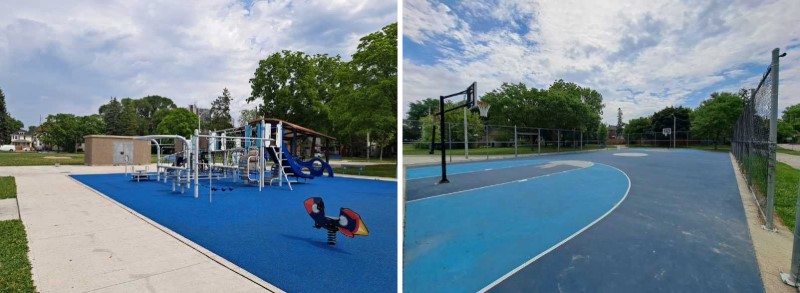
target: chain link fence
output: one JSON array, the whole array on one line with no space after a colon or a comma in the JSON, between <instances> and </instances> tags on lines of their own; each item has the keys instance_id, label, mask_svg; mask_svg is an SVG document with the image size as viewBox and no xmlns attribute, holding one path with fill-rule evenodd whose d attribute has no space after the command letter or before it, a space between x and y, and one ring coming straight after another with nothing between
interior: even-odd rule
<instances>
[{"instance_id":1,"label":"chain link fence","mask_svg":"<svg viewBox=\"0 0 800 293\"><path fill-rule=\"evenodd\" d=\"M572 129L560 129L521 127L502 125L468 125L465 133L463 123L445 123L445 141L444 146L449 156L483 156L488 157L498 155L522 155L586 150L604 148L603 140L597 139L597 135ZM439 125L431 121L403 120L404 133L403 155L424 155L433 154L441 149Z\"/></svg>"},{"instance_id":2,"label":"chain link fence","mask_svg":"<svg viewBox=\"0 0 800 293\"><path fill-rule=\"evenodd\" d=\"M732 144L732 151L745 177L749 187L756 200L767 229L774 229L774 206L777 128L778 111L777 96L778 92L777 65L778 60L777 51L773 51L773 59L758 85L745 102L745 107L735 126Z\"/></svg>"},{"instance_id":3,"label":"chain link fence","mask_svg":"<svg viewBox=\"0 0 800 293\"><path fill-rule=\"evenodd\" d=\"M624 138L625 144L630 147L666 147L687 148L702 146L714 146L715 141L707 138L708 137L693 136L690 131L676 131L669 135L665 135L661 132L656 132L651 132L626 134ZM717 141L717 145L727 145L730 141Z\"/></svg>"}]
</instances>

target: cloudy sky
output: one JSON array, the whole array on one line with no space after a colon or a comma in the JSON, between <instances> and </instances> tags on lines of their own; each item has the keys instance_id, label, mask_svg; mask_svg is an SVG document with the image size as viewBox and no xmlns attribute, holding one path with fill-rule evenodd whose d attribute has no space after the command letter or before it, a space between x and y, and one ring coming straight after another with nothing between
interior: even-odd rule
<instances>
[{"instance_id":1,"label":"cloudy sky","mask_svg":"<svg viewBox=\"0 0 800 293\"><path fill-rule=\"evenodd\" d=\"M92 114L112 96L138 98L153 94L169 97L181 107L195 102L206 107L226 86L235 98L233 109L254 108L254 104L247 105L243 99L251 94L248 81L252 76L259 60L281 49L299 50L312 54L320 53L339 54L346 60L355 52L359 38L397 21L397 1L373 0L241 1L233 0L167 1L134 1L118 0L84 1L76 5L71 1L0 1L0 87L5 93L9 110L12 116L23 121L26 126L39 124L39 115L59 113Z\"/></svg>"},{"instance_id":2,"label":"cloudy sky","mask_svg":"<svg viewBox=\"0 0 800 293\"><path fill-rule=\"evenodd\" d=\"M498 87L503 82L522 82L530 86L545 88L555 80L562 79L593 88L602 93L606 106L603 121L616 124L616 109L622 107L626 120L650 114L669 105L695 107L712 92L724 90L734 91L743 87L755 87L771 59L771 50L777 47L789 54L781 60L780 82L780 108L800 102L800 28L797 24L800 16L800 0L689 1L611 0L597 1L451 1L405 0L403 19L404 112L412 101L461 91L474 80L478 82L479 95Z\"/></svg>"}]
</instances>

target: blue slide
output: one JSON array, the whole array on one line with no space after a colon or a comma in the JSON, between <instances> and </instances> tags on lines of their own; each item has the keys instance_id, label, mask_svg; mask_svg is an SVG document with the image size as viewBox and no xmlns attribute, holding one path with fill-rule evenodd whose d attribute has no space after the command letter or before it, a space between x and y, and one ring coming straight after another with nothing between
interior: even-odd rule
<instances>
[{"instance_id":1,"label":"blue slide","mask_svg":"<svg viewBox=\"0 0 800 293\"><path fill-rule=\"evenodd\" d=\"M317 176L322 176L322 168L316 171L313 167L313 159L307 162L303 162L295 159L288 150L287 145L283 142L281 150L283 154L283 160L282 164L284 171L288 176L292 176L298 178L313 179ZM267 157L277 164L278 162L277 156L271 148L267 148ZM332 168L327 163L323 162L322 166L328 170L331 178L333 175ZM301 170L306 167L311 170L310 174L305 173Z\"/></svg>"}]
</instances>

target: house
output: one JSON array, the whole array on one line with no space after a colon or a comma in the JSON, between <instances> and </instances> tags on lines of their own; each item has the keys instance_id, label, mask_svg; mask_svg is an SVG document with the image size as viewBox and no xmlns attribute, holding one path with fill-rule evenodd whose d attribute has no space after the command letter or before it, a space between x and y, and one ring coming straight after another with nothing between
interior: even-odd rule
<instances>
[{"instance_id":1,"label":"house","mask_svg":"<svg viewBox=\"0 0 800 293\"><path fill-rule=\"evenodd\" d=\"M15 146L15 151L33 151L41 149L43 146L40 140L28 131L21 129L19 131L12 133L11 144Z\"/></svg>"},{"instance_id":2,"label":"house","mask_svg":"<svg viewBox=\"0 0 800 293\"><path fill-rule=\"evenodd\" d=\"M607 139L624 139L622 133L618 133L618 127L615 125L609 125L607 129L608 129L608 134Z\"/></svg>"}]
</instances>

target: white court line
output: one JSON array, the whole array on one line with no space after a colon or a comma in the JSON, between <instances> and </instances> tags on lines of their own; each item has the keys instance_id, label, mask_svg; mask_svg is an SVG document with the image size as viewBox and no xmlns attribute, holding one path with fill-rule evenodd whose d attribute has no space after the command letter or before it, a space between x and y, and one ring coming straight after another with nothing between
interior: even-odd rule
<instances>
[{"instance_id":1,"label":"white court line","mask_svg":"<svg viewBox=\"0 0 800 293\"><path fill-rule=\"evenodd\" d=\"M579 167L572 169L541 175L539 175L527 178L489 185L468 189L432 196L418 199L410 200L405 203L409 203L435 198L471 191L477 190L499 186L513 183L524 182L528 180L542 177L546 177L552 175L569 172L571 171L580 170L592 167L594 165L586 167Z\"/></svg>"},{"instance_id":2,"label":"white court line","mask_svg":"<svg viewBox=\"0 0 800 293\"><path fill-rule=\"evenodd\" d=\"M526 164L513 166L490 168L482 170L467 171L463 172L453 173L448 173L448 175L455 175L473 173L486 171L498 169L504 169L508 168L521 167L541 165L548 163L547 161L541 162L537 159L534 163L530 164ZM406 181L424 179L437 177L442 175L440 174L437 175L413 178L406 179ZM478 164L482 162L468 162L470 163L455 164L457 165L461 165Z\"/></svg>"},{"instance_id":3,"label":"white court line","mask_svg":"<svg viewBox=\"0 0 800 293\"><path fill-rule=\"evenodd\" d=\"M484 293L529 265L548 253L562 245L606 217L620 205L627 197L631 187L631 182L629 176L623 171L613 166L600 163L594 163L597 164L606 165L619 171L625 175L628 181L628 187L625 194L622 199L603 215L580 230L543 252L524 263L478 291L480 293Z\"/></svg>"}]
</instances>

